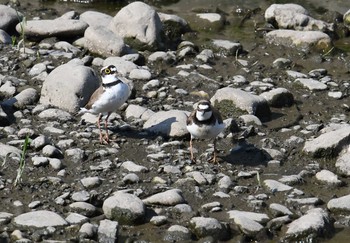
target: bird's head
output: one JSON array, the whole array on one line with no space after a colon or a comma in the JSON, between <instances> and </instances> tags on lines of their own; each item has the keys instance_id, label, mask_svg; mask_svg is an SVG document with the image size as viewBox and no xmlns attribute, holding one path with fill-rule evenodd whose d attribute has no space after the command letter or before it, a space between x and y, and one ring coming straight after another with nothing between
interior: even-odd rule
<instances>
[{"instance_id":1,"label":"bird's head","mask_svg":"<svg viewBox=\"0 0 350 243\"><path fill-rule=\"evenodd\" d=\"M202 100L198 102L196 112L196 116L199 121L209 120L212 115L212 110L210 101L206 100Z\"/></svg>"},{"instance_id":2,"label":"bird's head","mask_svg":"<svg viewBox=\"0 0 350 243\"><path fill-rule=\"evenodd\" d=\"M102 68L100 72L101 74L103 84L106 84L111 83L119 79L118 77L118 73L117 68L113 65L109 65L107 66Z\"/></svg>"}]
</instances>

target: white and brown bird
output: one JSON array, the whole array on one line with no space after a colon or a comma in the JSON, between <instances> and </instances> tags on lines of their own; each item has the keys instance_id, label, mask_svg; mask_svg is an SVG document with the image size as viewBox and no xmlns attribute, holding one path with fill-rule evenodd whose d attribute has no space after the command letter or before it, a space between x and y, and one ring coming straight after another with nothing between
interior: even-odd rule
<instances>
[{"instance_id":1,"label":"white and brown bird","mask_svg":"<svg viewBox=\"0 0 350 243\"><path fill-rule=\"evenodd\" d=\"M225 126L222 119L221 115L218 110L214 108L211 104L209 100L202 100L197 103L197 106L195 110L191 112L190 116L187 119L187 129L191 135L190 142L190 146L191 160L194 161L193 148L193 139L213 139L214 148L214 152L213 157L211 161L217 164L216 143L216 136L224 130Z\"/></svg>"},{"instance_id":2,"label":"white and brown bird","mask_svg":"<svg viewBox=\"0 0 350 243\"><path fill-rule=\"evenodd\" d=\"M107 125L108 119L111 113L115 111L121 107L127 100L131 92L129 86L121 80L118 76L117 68L113 65L109 65L101 69L101 74L102 82L100 87L93 93L85 107L81 109L79 113L87 113L99 114L97 122L100 134L100 143L109 143L109 137ZM105 122L105 128L106 134L103 136L100 124L103 115L106 115Z\"/></svg>"}]
</instances>

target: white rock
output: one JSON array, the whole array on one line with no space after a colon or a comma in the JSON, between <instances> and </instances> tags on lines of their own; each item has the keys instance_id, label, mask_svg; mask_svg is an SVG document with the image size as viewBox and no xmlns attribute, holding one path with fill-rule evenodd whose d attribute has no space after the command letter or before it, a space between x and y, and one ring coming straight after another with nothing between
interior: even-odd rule
<instances>
[{"instance_id":1,"label":"white rock","mask_svg":"<svg viewBox=\"0 0 350 243\"><path fill-rule=\"evenodd\" d=\"M208 20L210 22L215 22L222 21L222 16L220 14L216 13L199 13L201 14L197 14L195 15L202 19Z\"/></svg>"},{"instance_id":2,"label":"white rock","mask_svg":"<svg viewBox=\"0 0 350 243\"><path fill-rule=\"evenodd\" d=\"M332 200L328 201L327 206L328 209L333 212L341 212L346 213L350 212L350 194L337 198L331 199Z\"/></svg>"},{"instance_id":3,"label":"white rock","mask_svg":"<svg viewBox=\"0 0 350 243\"><path fill-rule=\"evenodd\" d=\"M173 110L169 111L161 111L157 112L152 116L144 123L143 128L150 132L167 136L174 137L181 137L189 133L188 132L186 126L187 115L188 113L187 111L177 110Z\"/></svg>"},{"instance_id":4,"label":"white rock","mask_svg":"<svg viewBox=\"0 0 350 243\"><path fill-rule=\"evenodd\" d=\"M305 142L303 149L303 151L315 157L331 157L337 155L342 149L349 139L350 137L350 126L348 125L332 131L322 134L316 138Z\"/></svg>"},{"instance_id":5,"label":"white rock","mask_svg":"<svg viewBox=\"0 0 350 243\"><path fill-rule=\"evenodd\" d=\"M104 28L109 25L113 18L113 17L107 14L95 11L89 10L90 11L86 11L81 14L80 13L79 19L85 22L90 26Z\"/></svg>"},{"instance_id":6,"label":"white rock","mask_svg":"<svg viewBox=\"0 0 350 243\"><path fill-rule=\"evenodd\" d=\"M310 90L315 91L326 90L328 88L327 85L321 82L314 79L306 78L298 78L294 81L297 83L303 84L302 85Z\"/></svg>"},{"instance_id":7,"label":"white rock","mask_svg":"<svg viewBox=\"0 0 350 243\"><path fill-rule=\"evenodd\" d=\"M217 219L208 217L194 217L189 222L190 226L193 230L194 234L199 238L203 238L208 236L212 236L215 239L220 239L218 240L224 239L227 237L228 233L226 229Z\"/></svg>"},{"instance_id":8,"label":"white rock","mask_svg":"<svg viewBox=\"0 0 350 243\"><path fill-rule=\"evenodd\" d=\"M126 161L121 164L121 168L122 168L130 172L147 172L148 170L148 168L144 166L138 165L131 161Z\"/></svg>"},{"instance_id":9,"label":"white rock","mask_svg":"<svg viewBox=\"0 0 350 243\"><path fill-rule=\"evenodd\" d=\"M288 47L294 47L298 49L307 51L313 48L322 50L326 50L332 46L331 38L326 34L320 31L302 31L290 30L280 29L278 30L274 30L269 32L265 35L265 39L267 43L276 45L280 45Z\"/></svg>"},{"instance_id":10,"label":"white rock","mask_svg":"<svg viewBox=\"0 0 350 243\"><path fill-rule=\"evenodd\" d=\"M184 203L186 201L185 200L182 195L182 191L178 189L172 189L170 190L152 195L142 200L147 205L153 205L153 204L157 205L172 206L178 204Z\"/></svg>"},{"instance_id":11,"label":"white rock","mask_svg":"<svg viewBox=\"0 0 350 243\"><path fill-rule=\"evenodd\" d=\"M289 186L275 180L269 179L263 181L264 184L270 191L275 192L280 192L289 191L293 189L293 187Z\"/></svg>"},{"instance_id":12,"label":"white rock","mask_svg":"<svg viewBox=\"0 0 350 243\"><path fill-rule=\"evenodd\" d=\"M162 41L161 38L162 24L158 15L154 9L148 5L142 2L137 1L129 4L121 9L116 15L113 19L109 26L110 29L118 35L124 38L133 38L137 39L141 43L145 44L153 49L155 47L160 46Z\"/></svg>"},{"instance_id":13,"label":"white rock","mask_svg":"<svg viewBox=\"0 0 350 243\"><path fill-rule=\"evenodd\" d=\"M265 118L270 116L271 112L267 102L264 98L256 95L251 94L242 90L229 87L225 87L218 90L210 100L213 105L216 102L220 102L225 100L232 101L234 105L238 108L251 114L255 115L261 119Z\"/></svg>"},{"instance_id":14,"label":"white rock","mask_svg":"<svg viewBox=\"0 0 350 243\"><path fill-rule=\"evenodd\" d=\"M37 210L39 211L35 211L22 214L14 218L14 223L19 226L25 227L29 227L42 228L51 227L64 226L68 224L61 216L54 212L49 211L45 210Z\"/></svg>"},{"instance_id":15,"label":"white rock","mask_svg":"<svg viewBox=\"0 0 350 243\"><path fill-rule=\"evenodd\" d=\"M82 36L89 25L83 21L78 20L66 19L54 19L52 20L48 19L45 20L27 20L25 26L24 30L24 34L29 38L41 38L41 39L49 37L56 37L67 38L71 37ZM17 24L16 29L18 33L22 33L21 24Z\"/></svg>"},{"instance_id":16,"label":"white rock","mask_svg":"<svg viewBox=\"0 0 350 243\"><path fill-rule=\"evenodd\" d=\"M113 221L106 219L100 221L98 229L98 242L104 243L111 242L117 242L118 236L119 227L119 223L117 221Z\"/></svg>"},{"instance_id":17,"label":"white rock","mask_svg":"<svg viewBox=\"0 0 350 243\"><path fill-rule=\"evenodd\" d=\"M240 217L244 217L253 221L264 224L265 223L269 221L270 219L267 214L251 212L247 211L231 210L227 212L229 214L229 218L232 219L238 218Z\"/></svg>"},{"instance_id":18,"label":"white rock","mask_svg":"<svg viewBox=\"0 0 350 243\"><path fill-rule=\"evenodd\" d=\"M342 181L338 179L338 176L332 172L324 169L316 173L315 178L316 176L316 179L327 184L332 185L341 185L342 183Z\"/></svg>"},{"instance_id":19,"label":"white rock","mask_svg":"<svg viewBox=\"0 0 350 243\"><path fill-rule=\"evenodd\" d=\"M101 26L91 26L86 29L84 36L85 42L83 46L91 52L100 55L104 57L117 56L121 56L128 53L128 49L124 42L124 40L113 32L105 27L101 28Z\"/></svg>"},{"instance_id":20,"label":"white rock","mask_svg":"<svg viewBox=\"0 0 350 243\"><path fill-rule=\"evenodd\" d=\"M76 112L79 108L84 106L88 101L93 92L99 87L99 79L97 75L93 69L82 65L66 63L54 69L48 76L45 80L42 87L41 92L40 103L47 105L51 105L65 110L71 112ZM65 99L62 99L62 94L65 94Z\"/></svg>"},{"instance_id":21,"label":"white rock","mask_svg":"<svg viewBox=\"0 0 350 243\"><path fill-rule=\"evenodd\" d=\"M337 159L335 165L335 166L341 175L350 176L350 147L349 147L345 149L344 149L340 155Z\"/></svg>"},{"instance_id":22,"label":"white rock","mask_svg":"<svg viewBox=\"0 0 350 243\"><path fill-rule=\"evenodd\" d=\"M79 224L86 223L89 219L87 217L77 213L69 213L67 217L64 219L70 224Z\"/></svg>"},{"instance_id":23,"label":"white rock","mask_svg":"<svg viewBox=\"0 0 350 243\"><path fill-rule=\"evenodd\" d=\"M281 107L290 106L294 104L294 97L292 93L288 90L284 88L277 88L263 93L259 95L261 96L267 100L268 104L273 107Z\"/></svg>"},{"instance_id":24,"label":"white rock","mask_svg":"<svg viewBox=\"0 0 350 243\"><path fill-rule=\"evenodd\" d=\"M306 237L310 235L310 234L323 235L322 233L326 233L327 229L327 225L329 228L330 220L328 213L324 210L320 208L314 208L307 211L306 214L295 220L288 225L288 229L287 229L285 237L289 239L300 239L300 237Z\"/></svg>"},{"instance_id":25,"label":"white rock","mask_svg":"<svg viewBox=\"0 0 350 243\"><path fill-rule=\"evenodd\" d=\"M130 225L137 224L143 222L145 215L145 206L143 202L137 196L130 194L122 192L115 192L114 195L106 199L103 203L102 209L106 217L109 219L117 221L122 224L126 224Z\"/></svg>"}]
</instances>

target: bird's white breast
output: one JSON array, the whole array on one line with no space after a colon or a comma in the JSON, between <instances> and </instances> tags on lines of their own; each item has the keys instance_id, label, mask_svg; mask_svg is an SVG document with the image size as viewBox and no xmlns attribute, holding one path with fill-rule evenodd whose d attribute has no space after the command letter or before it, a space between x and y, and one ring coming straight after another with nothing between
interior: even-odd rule
<instances>
[{"instance_id":1,"label":"bird's white breast","mask_svg":"<svg viewBox=\"0 0 350 243\"><path fill-rule=\"evenodd\" d=\"M199 126L193 122L192 124L188 125L187 124L187 129L191 135L191 136L195 138L206 139L213 138L217 136L218 134L224 130L225 126L222 122L220 125L217 121L215 124L216 125L205 125Z\"/></svg>"},{"instance_id":2,"label":"bird's white breast","mask_svg":"<svg viewBox=\"0 0 350 243\"><path fill-rule=\"evenodd\" d=\"M122 106L126 101L128 98L130 94L130 90L127 84L123 83L120 83L116 85L105 89L104 93L100 96L92 106L92 110L97 113L102 113L111 112L116 110Z\"/></svg>"}]
</instances>

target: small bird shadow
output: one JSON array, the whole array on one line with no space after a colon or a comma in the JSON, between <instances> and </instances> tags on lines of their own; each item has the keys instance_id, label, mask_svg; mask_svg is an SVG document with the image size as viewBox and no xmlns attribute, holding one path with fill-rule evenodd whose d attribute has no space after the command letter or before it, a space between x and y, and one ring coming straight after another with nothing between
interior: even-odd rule
<instances>
[{"instance_id":1,"label":"small bird shadow","mask_svg":"<svg viewBox=\"0 0 350 243\"><path fill-rule=\"evenodd\" d=\"M228 154L224 156L220 156L222 160L226 162L234 165L255 166L262 165L266 166L268 161L272 159L270 155L263 150L260 149L256 147L252 144L250 144L245 141L241 141L235 146L237 147L232 148Z\"/></svg>"}]
</instances>

